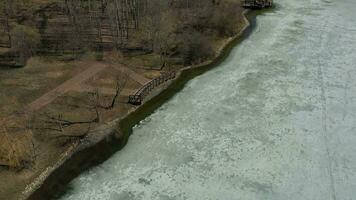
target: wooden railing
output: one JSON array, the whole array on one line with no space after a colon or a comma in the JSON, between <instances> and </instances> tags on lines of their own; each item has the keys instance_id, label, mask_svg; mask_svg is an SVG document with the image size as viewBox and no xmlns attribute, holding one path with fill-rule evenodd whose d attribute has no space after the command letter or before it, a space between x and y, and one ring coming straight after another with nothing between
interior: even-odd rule
<instances>
[{"instance_id":1,"label":"wooden railing","mask_svg":"<svg viewBox=\"0 0 356 200\"><path fill-rule=\"evenodd\" d=\"M243 7L248 8L264 8L271 7L273 3L273 0L245 0L242 2L243 6Z\"/></svg>"},{"instance_id":2,"label":"wooden railing","mask_svg":"<svg viewBox=\"0 0 356 200\"><path fill-rule=\"evenodd\" d=\"M175 78L176 76L176 72L167 72L169 73L165 73L158 77L152 80L139 89L134 95L130 95L129 98L129 103L135 105L141 105L145 97L155 88L163 83L164 83Z\"/></svg>"}]
</instances>

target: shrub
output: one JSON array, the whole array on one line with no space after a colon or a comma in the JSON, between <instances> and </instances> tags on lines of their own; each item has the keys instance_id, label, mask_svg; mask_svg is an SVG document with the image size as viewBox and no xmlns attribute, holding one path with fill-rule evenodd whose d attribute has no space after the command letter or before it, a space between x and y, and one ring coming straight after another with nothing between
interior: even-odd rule
<instances>
[{"instance_id":1,"label":"shrub","mask_svg":"<svg viewBox=\"0 0 356 200\"><path fill-rule=\"evenodd\" d=\"M236 15L241 12L237 12L239 8L238 9L238 5L235 3L226 3L217 8L214 12L208 23L211 28L216 30L220 37L221 36L231 36L235 34L236 32L239 21L239 16Z\"/></svg>"},{"instance_id":2,"label":"shrub","mask_svg":"<svg viewBox=\"0 0 356 200\"><path fill-rule=\"evenodd\" d=\"M19 62L23 65L25 65L27 60L28 59L35 54L38 46L40 42L40 35L38 31L38 30L28 26L22 25L17 24L11 31L10 36L11 34L11 43L13 48L20 53L20 60Z\"/></svg>"},{"instance_id":3,"label":"shrub","mask_svg":"<svg viewBox=\"0 0 356 200\"><path fill-rule=\"evenodd\" d=\"M21 133L13 133L8 131L8 126L17 126L17 123L10 119L5 120L5 119L0 118L0 165L6 166L9 168L18 170L24 168L29 167L33 161L34 157L33 139L31 131L25 130Z\"/></svg>"},{"instance_id":4,"label":"shrub","mask_svg":"<svg viewBox=\"0 0 356 200\"><path fill-rule=\"evenodd\" d=\"M96 61L103 61L104 55L104 53L102 45L99 45L99 46L95 52L95 57Z\"/></svg>"},{"instance_id":5,"label":"shrub","mask_svg":"<svg viewBox=\"0 0 356 200\"><path fill-rule=\"evenodd\" d=\"M178 51L183 57L185 64L191 64L195 62L200 62L203 60L211 58L214 54L214 51L212 46L211 45L211 41L204 35L196 31L192 31L188 33L187 33L182 36L182 42L178 50Z\"/></svg>"}]
</instances>

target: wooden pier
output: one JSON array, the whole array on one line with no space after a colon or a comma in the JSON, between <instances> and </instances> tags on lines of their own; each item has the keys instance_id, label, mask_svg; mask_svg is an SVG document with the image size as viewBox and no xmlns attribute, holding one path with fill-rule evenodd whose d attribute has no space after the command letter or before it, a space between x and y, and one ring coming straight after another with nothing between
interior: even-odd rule
<instances>
[{"instance_id":1,"label":"wooden pier","mask_svg":"<svg viewBox=\"0 0 356 200\"><path fill-rule=\"evenodd\" d=\"M130 95L128 104L129 103L133 105L141 105L144 99L153 89L162 84L166 82L175 78L176 76L176 72L172 71L174 72L171 72L165 73L158 77L152 80L146 84L141 88L133 95Z\"/></svg>"},{"instance_id":2,"label":"wooden pier","mask_svg":"<svg viewBox=\"0 0 356 200\"><path fill-rule=\"evenodd\" d=\"M256 9L260 9L272 7L273 3L273 0L244 0L242 3L243 7L247 8Z\"/></svg>"}]
</instances>

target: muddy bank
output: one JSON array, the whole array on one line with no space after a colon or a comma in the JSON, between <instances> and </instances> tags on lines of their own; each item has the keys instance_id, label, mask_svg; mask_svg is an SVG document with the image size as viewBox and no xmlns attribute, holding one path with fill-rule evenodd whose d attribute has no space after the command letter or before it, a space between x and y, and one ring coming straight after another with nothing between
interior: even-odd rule
<instances>
[{"instance_id":1,"label":"muddy bank","mask_svg":"<svg viewBox=\"0 0 356 200\"><path fill-rule=\"evenodd\" d=\"M188 67L180 71L177 78L153 93L151 95L144 104L129 114L123 119L119 121L119 125L117 127L117 121L111 123L103 127L98 137L87 139L78 146L73 147L58 163L56 166L52 167L42 174L33 184L29 185L23 194L22 199L33 199L35 200L55 198L71 188L67 188L68 183L84 171L103 162L116 152L124 147L132 131L132 127L148 116L169 99L182 89L189 80L217 66L227 57L232 49L241 41L249 36L255 25L257 12L251 12L246 14L245 23L245 27L233 38L227 40L225 44L219 50L215 60L195 66Z\"/></svg>"}]
</instances>

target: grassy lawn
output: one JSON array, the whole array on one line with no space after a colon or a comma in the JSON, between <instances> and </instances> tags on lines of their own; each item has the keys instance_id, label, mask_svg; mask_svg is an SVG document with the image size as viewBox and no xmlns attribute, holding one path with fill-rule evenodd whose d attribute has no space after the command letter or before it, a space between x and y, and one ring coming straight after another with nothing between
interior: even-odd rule
<instances>
[{"instance_id":1,"label":"grassy lawn","mask_svg":"<svg viewBox=\"0 0 356 200\"><path fill-rule=\"evenodd\" d=\"M52 62L52 61L39 58L34 58L29 61L27 66L23 68L0 68L0 111L1 115L8 115L14 112L21 111L25 106L33 101L40 96L54 88L79 72L86 67L77 62L68 63L64 62Z\"/></svg>"}]
</instances>

